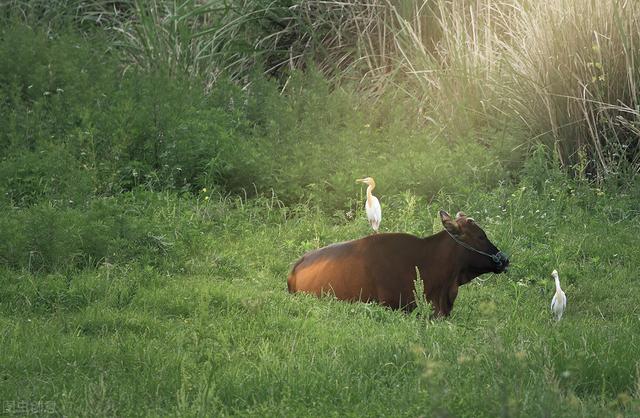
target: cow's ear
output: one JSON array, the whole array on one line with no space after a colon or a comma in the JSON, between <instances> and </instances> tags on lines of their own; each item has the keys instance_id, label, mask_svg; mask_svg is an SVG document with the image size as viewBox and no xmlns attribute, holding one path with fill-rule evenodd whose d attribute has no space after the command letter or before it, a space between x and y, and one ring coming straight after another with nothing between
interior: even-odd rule
<instances>
[{"instance_id":1,"label":"cow's ear","mask_svg":"<svg viewBox=\"0 0 640 418\"><path fill-rule=\"evenodd\" d=\"M448 232L454 235L459 235L460 233L460 229L456 221L454 221L451 217L446 211L442 210L440 210L440 215L443 226Z\"/></svg>"}]
</instances>

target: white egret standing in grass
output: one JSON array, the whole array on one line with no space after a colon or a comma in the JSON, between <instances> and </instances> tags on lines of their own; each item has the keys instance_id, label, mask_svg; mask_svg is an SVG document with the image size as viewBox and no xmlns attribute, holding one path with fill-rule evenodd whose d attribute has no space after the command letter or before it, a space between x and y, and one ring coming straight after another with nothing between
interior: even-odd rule
<instances>
[{"instance_id":1,"label":"white egret standing in grass","mask_svg":"<svg viewBox=\"0 0 640 418\"><path fill-rule=\"evenodd\" d=\"M374 179L370 177L366 177L366 178L355 180L359 183L363 183L368 185L367 190L367 198L365 208L368 220L374 231L377 234L379 227L382 217L381 212L381 207L379 201L372 193L376 185Z\"/></svg>"},{"instance_id":2,"label":"white egret standing in grass","mask_svg":"<svg viewBox=\"0 0 640 418\"><path fill-rule=\"evenodd\" d=\"M552 275L555 281L556 291L553 297L551 304L551 310L555 315L557 320L559 321L563 314L564 310L566 306L566 296L564 292L561 288L558 274L557 270L553 269Z\"/></svg>"}]
</instances>

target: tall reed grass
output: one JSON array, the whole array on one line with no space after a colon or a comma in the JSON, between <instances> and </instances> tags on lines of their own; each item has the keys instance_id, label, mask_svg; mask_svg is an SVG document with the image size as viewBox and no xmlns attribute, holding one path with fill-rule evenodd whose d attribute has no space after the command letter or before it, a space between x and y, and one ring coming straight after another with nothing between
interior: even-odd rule
<instances>
[{"instance_id":1,"label":"tall reed grass","mask_svg":"<svg viewBox=\"0 0 640 418\"><path fill-rule=\"evenodd\" d=\"M349 62L349 70L338 75L347 78L360 74L360 87L374 94L393 89L419 100L418 110L426 121L440 125L443 131L456 133L458 128L510 125L526 128L530 144L543 141L554 148L562 165L576 165L584 172L604 176L631 168L638 171L640 107L637 85L640 75L638 63L640 39L640 3L616 0L559 0L548 2L525 0L475 0L471 1L431 0L416 2L397 0L346 1L337 2L306 1L299 8L323 7L334 22L330 39L331 62ZM342 48L336 47L336 40L342 40Z\"/></svg>"},{"instance_id":2,"label":"tall reed grass","mask_svg":"<svg viewBox=\"0 0 640 418\"><path fill-rule=\"evenodd\" d=\"M543 142L555 150L561 164L598 177L639 169L640 105L638 101L640 26L640 2L624 0L557 0L542 2L531 0L275 0L224 1L132 0L117 2L95 0L73 7L72 2L59 0L44 8L42 1L29 2L10 0L9 8L50 20L64 14L73 21L109 29L133 65L150 69L166 68L170 73L184 72L204 78L209 87L224 73L246 85L256 68L280 78L285 89L290 69L313 65L338 85L351 84L374 99L388 94L410 97L417 119L454 139L478 131L486 132L484 140L490 146L492 131L508 129L524 130L527 144Z\"/></svg>"}]
</instances>

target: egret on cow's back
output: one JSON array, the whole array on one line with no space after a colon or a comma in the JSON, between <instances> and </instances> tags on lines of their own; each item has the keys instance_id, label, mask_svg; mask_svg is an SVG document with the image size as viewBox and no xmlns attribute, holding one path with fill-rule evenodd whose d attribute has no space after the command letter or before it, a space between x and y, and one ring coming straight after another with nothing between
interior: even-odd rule
<instances>
[{"instance_id":1,"label":"egret on cow's back","mask_svg":"<svg viewBox=\"0 0 640 418\"><path fill-rule=\"evenodd\" d=\"M368 185L366 192L367 193L367 197L365 205L365 209L367 216L369 222L375 233L377 233L381 222L382 217L381 212L381 207L378 199L372 193L376 186L375 180L371 177L367 177L365 178L356 180L357 183L363 183Z\"/></svg>"}]
</instances>

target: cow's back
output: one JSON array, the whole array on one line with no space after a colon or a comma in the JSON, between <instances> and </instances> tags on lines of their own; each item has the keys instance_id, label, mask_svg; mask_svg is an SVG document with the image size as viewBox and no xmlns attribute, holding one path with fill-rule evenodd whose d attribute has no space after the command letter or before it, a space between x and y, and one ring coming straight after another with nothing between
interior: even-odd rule
<instances>
[{"instance_id":1,"label":"cow's back","mask_svg":"<svg viewBox=\"0 0 640 418\"><path fill-rule=\"evenodd\" d=\"M329 293L335 295L338 299L367 301L374 300L397 307L410 301L415 270L414 258L419 238L406 234L377 234L357 240L334 244L305 254L294 266L288 281L289 292L306 292L318 295Z\"/></svg>"},{"instance_id":2,"label":"cow's back","mask_svg":"<svg viewBox=\"0 0 640 418\"><path fill-rule=\"evenodd\" d=\"M350 241L335 244L312 251L304 255L294 266L288 282L290 292L306 292L318 295L327 294L334 294L338 299L357 300L368 300L373 297L370 287L366 282L367 273L366 268L366 256L362 253L361 244L357 241Z\"/></svg>"}]
</instances>

